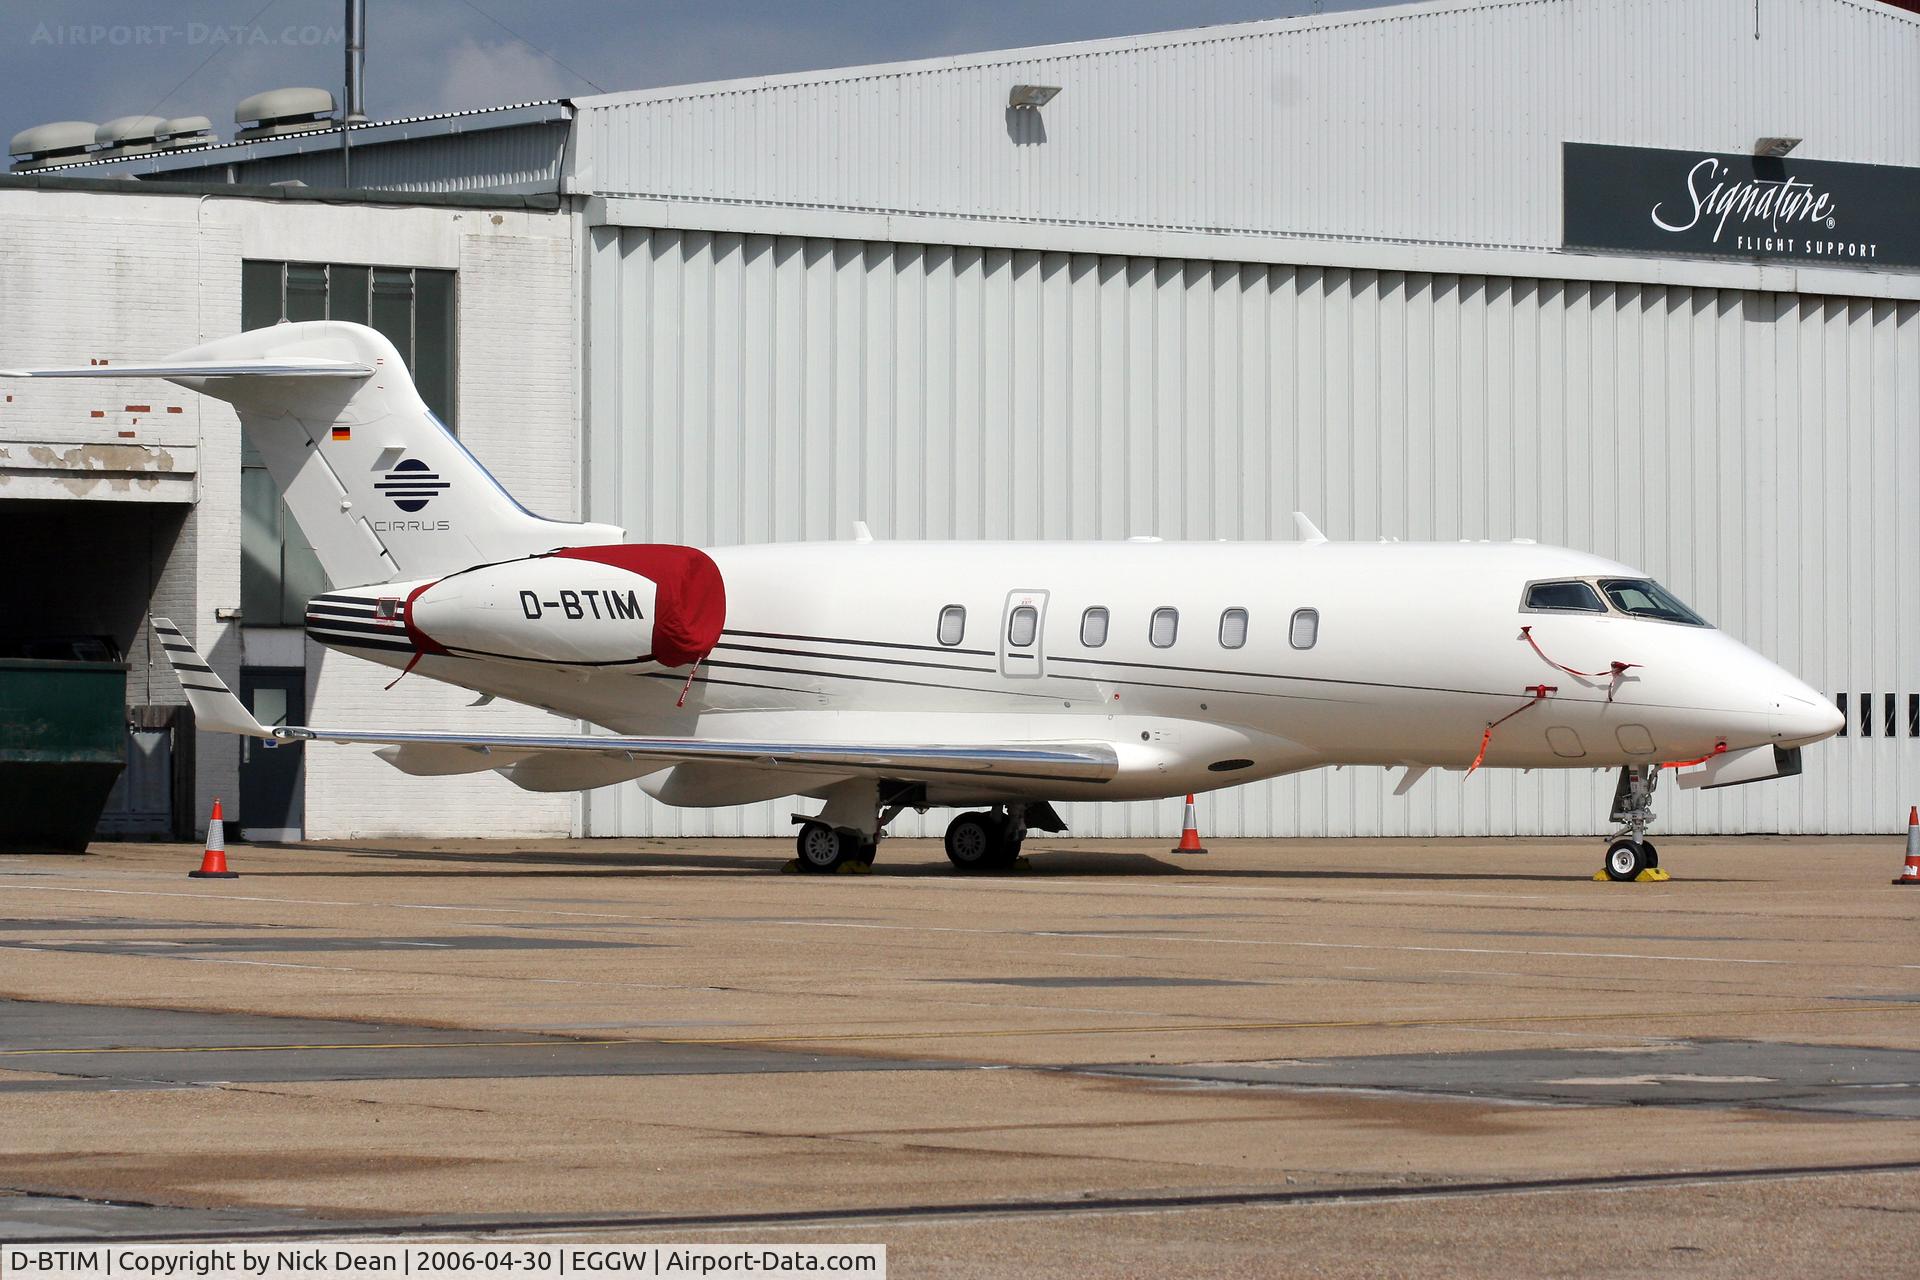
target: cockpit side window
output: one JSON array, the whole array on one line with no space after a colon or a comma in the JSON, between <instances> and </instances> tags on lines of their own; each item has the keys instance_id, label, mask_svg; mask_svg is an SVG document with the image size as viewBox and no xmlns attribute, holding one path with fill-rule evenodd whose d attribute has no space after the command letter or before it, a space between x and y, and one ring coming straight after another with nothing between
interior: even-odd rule
<instances>
[{"instance_id":1,"label":"cockpit side window","mask_svg":"<svg viewBox=\"0 0 1920 1280\"><path fill-rule=\"evenodd\" d=\"M1616 609L1632 617L1651 619L1697 627L1708 627L1709 623L1657 583L1649 579L1615 579L1600 579L1599 586Z\"/></svg>"},{"instance_id":2,"label":"cockpit side window","mask_svg":"<svg viewBox=\"0 0 1920 1280\"><path fill-rule=\"evenodd\" d=\"M1529 610L1546 610L1603 613L1607 610L1598 594L1591 585L1583 581L1574 580L1533 583L1527 589L1524 607Z\"/></svg>"}]
</instances>

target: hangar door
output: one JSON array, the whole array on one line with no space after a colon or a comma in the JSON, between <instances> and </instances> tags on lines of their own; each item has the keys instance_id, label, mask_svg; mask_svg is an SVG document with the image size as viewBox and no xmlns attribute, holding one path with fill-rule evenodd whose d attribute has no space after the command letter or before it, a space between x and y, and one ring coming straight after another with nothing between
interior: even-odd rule
<instances>
[{"instance_id":1,"label":"hangar door","mask_svg":"<svg viewBox=\"0 0 1920 1280\"><path fill-rule=\"evenodd\" d=\"M1662 792L1662 830L1890 831L1907 811L1885 801L1920 764L1920 720L1904 717L1920 679L1920 593L1896 587L1920 580L1920 508L1897 490L1920 471L1920 305L1906 302L1693 288L1114 256L596 226L588 264L588 517L625 524L635 538L703 544L847 536L856 518L894 538L1292 538L1291 511L1306 510L1335 538L1531 538L1585 548L1650 570L1713 620L1829 693L1874 708L1864 730L1810 753L1802 779L1711 793ZM1433 776L1399 799L1384 771L1352 769L1247 785L1202 801L1209 835L1598 833L1612 781L1589 772ZM585 819L592 834L787 834L791 801L716 811L663 809L629 785L592 794ZM1180 813L1169 804L1074 806L1067 819L1081 835L1166 834ZM949 815L936 811L895 830L938 834Z\"/></svg>"}]
</instances>

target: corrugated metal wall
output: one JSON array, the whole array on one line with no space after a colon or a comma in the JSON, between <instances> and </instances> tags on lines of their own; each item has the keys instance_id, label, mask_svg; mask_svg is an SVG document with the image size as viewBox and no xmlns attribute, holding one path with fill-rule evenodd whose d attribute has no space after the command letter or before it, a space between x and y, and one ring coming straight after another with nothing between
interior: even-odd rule
<instances>
[{"instance_id":1,"label":"corrugated metal wall","mask_svg":"<svg viewBox=\"0 0 1920 1280\"><path fill-rule=\"evenodd\" d=\"M1821 688L1875 695L1873 730L1811 750L1803 779L1718 792L1664 794L1660 830L1888 831L1903 821L1920 752L1905 717L1920 676L1920 304L1713 290L956 248L607 227L595 229L588 259L589 518L625 523L634 538L710 544L845 536L858 517L883 537L1286 538L1299 508L1336 538L1537 538L1614 556L1652 571L1721 625ZM1248 786L1203 801L1209 835L1568 833L1600 830L1612 780L1594 773L1434 775L1397 800L1380 770L1344 770ZM587 827L595 834L784 834L788 803L710 812L666 810L626 786L592 794ZM1176 805L1076 806L1068 820L1084 835L1162 834L1177 822ZM1882 735L1882 697L1897 693L1897 738Z\"/></svg>"},{"instance_id":2,"label":"corrugated metal wall","mask_svg":"<svg viewBox=\"0 0 1920 1280\"><path fill-rule=\"evenodd\" d=\"M1064 222L1541 247L1561 244L1560 145L1567 140L1745 153L1762 133L1802 136L1798 157L1920 165L1920 19L1880 5L1843 0L1466 0L864 68L578 99L570 191ZM1014 83L1061 85L1062 94L1039 112L1007 109Z\"/></svg>"}]
</instances>

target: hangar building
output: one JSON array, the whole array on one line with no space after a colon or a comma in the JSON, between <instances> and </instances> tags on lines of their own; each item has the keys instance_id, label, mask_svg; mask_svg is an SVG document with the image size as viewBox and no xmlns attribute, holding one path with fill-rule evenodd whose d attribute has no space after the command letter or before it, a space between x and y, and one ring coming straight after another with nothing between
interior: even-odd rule
<instances>
[{"instance_id":1,"label":"hangar building","mask_svg":"<svg viewBox=\"0 0 1920 1280\"><path fill-rule=\"evenodd\" d=\"M537 470L529 506L625 525L635 539L703 543L843 537L862 519L882 538L1288 538L1299 509L1337 538L1535 539L1585 548L1647 568L1710 618L1846 705L1849 735L1810 751L1803 778L1722 792L1664 794L1661 831L1888 831L1903 821L1920 743L1920 74L1920 14L1873 0L1452 0L1110 40L532 104L495 129L419 122L385 140L380 196L325 199L335 153L261 141L49 170L233 186L192 216L234 227L218 271L190 273L202 333L236 328L251 262L280 262L288 300L299 264L456 273L458 427L512 488ZM1380 770L1341 770L1241 787L1206 802L1209 835L1575 833L1602 830L1611 781L1588 772L1432 777L1399 799ZM303 825L309 835L470 833L506 821L555 834L785 834L788 801L711 812L662 810L631 785L556 804L494 779L426 784L341 749L308 755ZM304 666L315 717L478 716L445 690L378 687L309 648ZM1082 835L1164 834L1175 806L1077 806L1067 820ZM1 226L58 197L116 225L129 201L187 205L179 197L0 191ZM522 345L517 272L535 270L553 323L542 344ZM221 621L217 577L197 618L243 667L251 620ZM455 216L433 200L473 203L432 254L382 229ZM259 201L249 183L307 181L305 197ZM150 355L152 323L122 317L120 338ZM487 212L486 199L541 201L553 209Z\"/></svg>"}]
</instances>

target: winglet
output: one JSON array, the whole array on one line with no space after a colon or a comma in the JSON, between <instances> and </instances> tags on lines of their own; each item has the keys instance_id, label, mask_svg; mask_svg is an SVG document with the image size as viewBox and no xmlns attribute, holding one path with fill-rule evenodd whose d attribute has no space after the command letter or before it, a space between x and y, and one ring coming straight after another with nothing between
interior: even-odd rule
<instances>
[{"instance_id":1,"label":"winglet","mask_svg":"<svg viewBox=\"0 0 1920 1280\"><path fill-rule=\"evenodd\" d=\"M1297 531L1302 543L1308 545L1319 545L1328 542L1327 538L1309 518L1304 512L1293 512Z\"/></svg>"},{"instance_id":2,"label":"winglet","mask_svg":"<svg viewBox=\"0 0 1920 1280\"><path fill-rule=\"evenodd\" d=\"M209 730L272 739L274 734L260 723L220 679L169 619L154 617L151 623L171 666L185 691L198 726Z\"/></svg>"}]
</instances>

